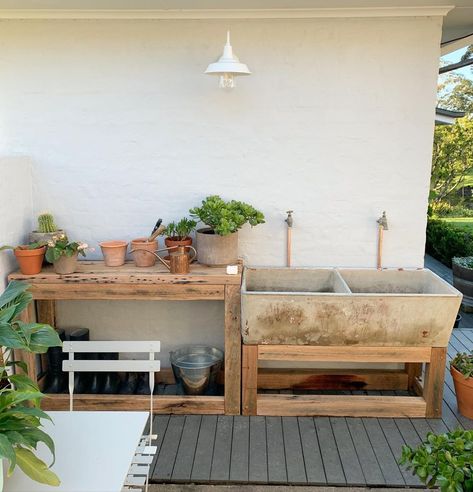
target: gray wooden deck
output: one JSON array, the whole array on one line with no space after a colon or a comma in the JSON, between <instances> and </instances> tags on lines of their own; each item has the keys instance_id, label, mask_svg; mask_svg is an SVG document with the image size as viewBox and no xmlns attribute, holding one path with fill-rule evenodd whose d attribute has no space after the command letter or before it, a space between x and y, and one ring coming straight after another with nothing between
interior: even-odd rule
<instances>
[{"instance_id":1,"label":"gray wooden deck","mask_svg":"<svg viewBox=\"0 0 473 492\"><path fill-rule=\"evenodd\" d=\"M302 485L420 487L421 483L397 464L403 443L414 446L420 443L429 431L442 432L460 427L473 429L473 421L462 417L457 410L453 382L447 367L446 372L442 419L340 418L316 417L262 417L191 415L160 415L155 417L155 428L158 434L158 451L153 465L151 483L166 483L283 484ZM472 328L454 329L448 351L448 363L457 351L469 351L473 349L473 316L467 315L463 321ZM427 260L426 265L448 280L448 269L442 270L433 261Z\"/></svg>"}]
</instances>

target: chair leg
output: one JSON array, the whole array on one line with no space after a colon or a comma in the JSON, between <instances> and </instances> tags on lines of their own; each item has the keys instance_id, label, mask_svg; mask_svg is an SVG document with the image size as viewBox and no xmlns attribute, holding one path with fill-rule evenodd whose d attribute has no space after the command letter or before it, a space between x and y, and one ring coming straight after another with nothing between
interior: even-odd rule
<instances>
[{"instance_id":1,"label":"chair leg","mask_svg":"<svg viewBox=\"0 0 473 492\"><path fill-rule=\"evenodd\" d=\"M243 415L257 415L257 384L258 362L258 345L243 345L242 381L242 411Z\"/></svg>"},{"instance_id":2,"label":"chair leg","mask_svg":"<svg viewBox=\"0 0 473 492\"><path fill-rule=\"evenodd\" d=\"M431 357L430 362L426 366L425 374L424 391L423 395L426 402L426 418L437 418L441 417L442 411L443 392L444 386L444 378L445 372L447 347L442 347L440 348L432 348Z\"/></svg>"}]
</instances>

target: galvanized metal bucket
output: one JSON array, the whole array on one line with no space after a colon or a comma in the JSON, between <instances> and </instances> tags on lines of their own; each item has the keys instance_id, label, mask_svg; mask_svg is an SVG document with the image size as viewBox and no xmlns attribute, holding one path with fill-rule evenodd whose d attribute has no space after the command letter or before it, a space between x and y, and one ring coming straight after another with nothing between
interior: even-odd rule
<instances>
[{"instance_id":1,"label":"galvanized metal bucket","mask_svg":"<svg viewBox=\"0 0 473 492\"><path fill-rule=\"evenodd\" d=\"M217 348L205 346L187 346L175 351L170 352L170 359L176 383L181 386L185 394L192 395L213 395L217 394L217 382L218 374L221 368L223 359L223 352Z\"/></svg>"}]
</instances>

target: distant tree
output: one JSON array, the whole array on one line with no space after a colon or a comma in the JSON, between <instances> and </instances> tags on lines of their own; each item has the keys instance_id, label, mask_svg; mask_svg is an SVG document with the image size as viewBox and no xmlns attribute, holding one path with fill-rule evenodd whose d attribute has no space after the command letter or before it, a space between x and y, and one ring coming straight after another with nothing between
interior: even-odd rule
<instances>
[{"instance_id":1,"label":"distant tree","mask_svg":"<svg viewBox=\"0 0 473 492\"><path fill-rule=\"evenodd\" d=\"M447 76L438 88L439 96L438 101L438 105L443 108L459 111L463 111L469 115L473 115L473 80L463 77L465 76L452 74Z\"/></svg>"},{"instance_id":2,"label":"distant tree","mask_svg":"<svg viewBox=\"0 0 473 492\"><path fill-rule=\"evenodd\" d=\"M465 61L471 59L469 58L473 58L473 45L469 45L464 53L461 58L461 61Z\"/></svg>"},{"instance_id":3,"label":"distant tree","mask_svg":"<svg viewBox=\"0 0 473 492\"><path fill-rule=\"evenodd\" d=\"M436 127L434 137L433 158L431 180L431 202L438 203L445 199L449 194L460 186L466 175L473 166L473 120L467 117L458 120L454 125L444 125Z\"/></svg>"}]
</instances>

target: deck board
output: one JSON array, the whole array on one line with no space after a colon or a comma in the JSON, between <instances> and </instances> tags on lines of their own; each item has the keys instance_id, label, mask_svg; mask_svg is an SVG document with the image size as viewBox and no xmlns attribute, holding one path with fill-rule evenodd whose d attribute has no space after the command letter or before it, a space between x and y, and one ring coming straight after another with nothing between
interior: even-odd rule
<instances>
[{"instance_id":1,"label":"deck board","mask_svg":"<svg viewBox=\"0 0 473 492\"><path fill-rule=\"evenodd\" d=\"M156 415L154 421L155 431L158 435L158 451L152 469L152 482L161 483L183 482L244 484L248 483L370 486L421 487L419 480L397 464L403 445L417 446L429 431L442 432L460 427L473 429L473 421L460 415L457 408L452 377L446 366L442 419L307 417L288 417L202 416ZM447 366L458 350L473 350L473 329L455 329L448 349ZM405 395L404 391L387 391L382 394ZM363 394L377 394L380 392L351 392ZM162 392L171 393L172 389L163 388Z\"/></svg>"}]
</instances>

